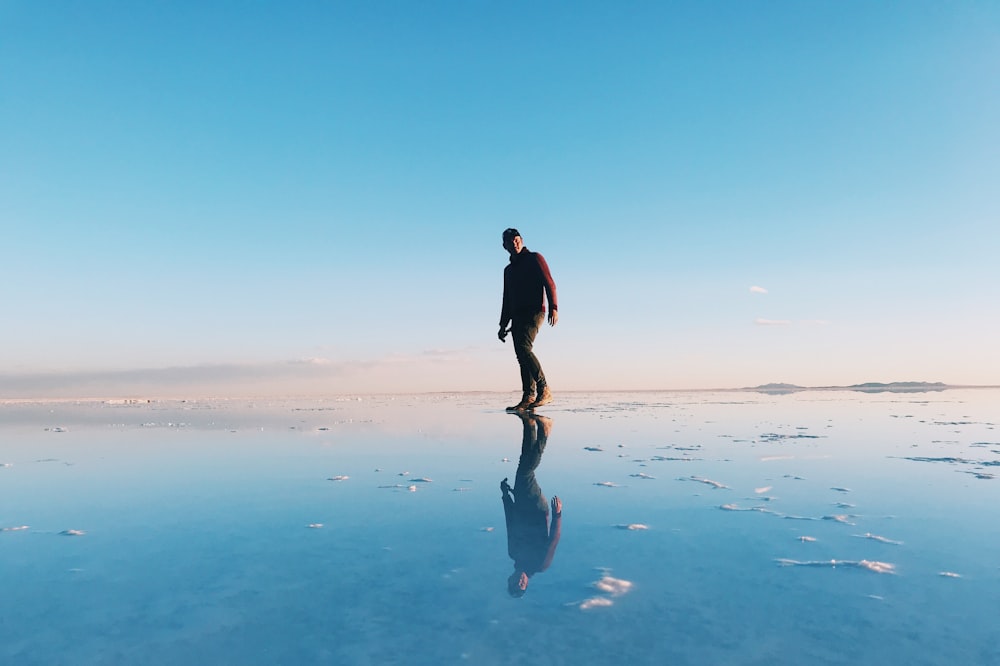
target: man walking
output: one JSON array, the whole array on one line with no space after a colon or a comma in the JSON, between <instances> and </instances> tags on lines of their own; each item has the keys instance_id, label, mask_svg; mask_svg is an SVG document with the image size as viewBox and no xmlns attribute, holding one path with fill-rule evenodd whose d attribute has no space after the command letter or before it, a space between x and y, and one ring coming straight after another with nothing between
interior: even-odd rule
<instances>
[{"instance_id":1,"label":"man walking","mask_svg":"<svg viewBox=\"0 0 1000 666\"><path fill-rule=\"evenodd\" d=\"M514 349L520 368L522 387L522 398L518 404L507 408L508 411L522 411L550 403L552 396L540 364L532 349L534 340L545 318L545 301L549 302L548 323L553 327L558 320L556 288L547 264L543 256L526 248L520 234L516 229L508 228L502 233L503 247L510 255L510 262L504 271L504 289L498 336L503 343L509 331L512 335Z\"/></svg>"}]
</instances>

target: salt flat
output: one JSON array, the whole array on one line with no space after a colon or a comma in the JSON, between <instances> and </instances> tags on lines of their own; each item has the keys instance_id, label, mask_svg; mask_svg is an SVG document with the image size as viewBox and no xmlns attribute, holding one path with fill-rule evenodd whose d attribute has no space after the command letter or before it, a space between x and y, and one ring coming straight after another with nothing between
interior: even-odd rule
<instances>
[{"instance_id":1,"label":"salt flat","mask_svg":"<svg viewBox=\"0 0 1000 666\"><path fill-rule=\"evenodd\" d=\"M1000 662L996 609L1000 596L998 513L1000 491L999 391L950 390L930 393L564 393L532 423L501 411L510 395L448 394L311 399L5 403L0 411L0 662L21 664L332 663L605 663L718 663L987 664ZM535 438L545 424L534 478L545 506L557 495L563 506L560 534L548 567L532 576L523 598L507 594L512 569L500 480L517 478L527 431Z\"/></svg>"}]
</instances>

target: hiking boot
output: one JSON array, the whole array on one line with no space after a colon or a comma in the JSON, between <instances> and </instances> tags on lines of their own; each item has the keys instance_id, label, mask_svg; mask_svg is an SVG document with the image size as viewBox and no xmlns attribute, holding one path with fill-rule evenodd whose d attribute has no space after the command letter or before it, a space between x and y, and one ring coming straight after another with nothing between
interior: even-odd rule
<instances>
[{"instance_id":1,"label":"hiking boot","mask_svg":"<svg viewBox=\"0 0 1000 666\"><path fill-rule=\"evenodd\" d=\"M528 409L532 405L534 398L532 394L525 393L518 404L505 408L507 412L519 412Z\"/></svg>"},{"instance_id":2,"label":"hiking boot","mask_svg":"<svg viewBox=\"0 0 1000 666\"><path fill-rule=\"evenodd\" d=\"M553 395L546 385L542 389L535 400L529 404L529 408L533 409L537 407L551 403L553 399Z\"/></svg>"}]
</instances>

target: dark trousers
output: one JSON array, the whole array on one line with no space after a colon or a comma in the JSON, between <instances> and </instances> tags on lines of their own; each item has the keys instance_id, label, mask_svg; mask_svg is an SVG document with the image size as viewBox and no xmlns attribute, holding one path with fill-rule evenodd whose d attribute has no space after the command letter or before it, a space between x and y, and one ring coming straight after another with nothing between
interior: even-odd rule
<instances>
[{"instance_id":1,"label":"dark trousers","mask_svg":"<svg viewBox=\"0 0 1000 666\"><path fill-rule=\"evenodd\" d=\"M538 512L543 516L542 523L545 527L544 532L547 538L548 528L547 524L548 504L536 480L535 473L547 443L547 438L544 434L544 429L537 425L533 420L523 419L523 428L522 447L515 478L513 493L517 506L528 513Z\"/></svg>"},{"instance_id":2,"label":"dark trousers","mask_svg":"<svg viewBox=\"0 0 1000 666\"><path fill-rule=\"evenodd\" d=\"M539 361L532 351L534 340L544 320L544 312L540 312L533 316L521 317L515 316L512 321L512 339L515 353L519 364L523 391L527 395L540 393L547 383Z\"/></svg>"}]
</instances>

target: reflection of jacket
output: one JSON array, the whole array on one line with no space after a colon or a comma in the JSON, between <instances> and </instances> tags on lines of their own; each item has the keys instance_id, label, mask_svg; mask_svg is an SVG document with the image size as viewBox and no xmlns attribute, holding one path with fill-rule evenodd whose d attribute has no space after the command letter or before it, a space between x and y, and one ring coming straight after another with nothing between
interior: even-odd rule
<instances>
[{"instance_id":1,"label":"reflection of jacket","mask_svg":"<svg viewBox=\"0 0 1000 666\"><path fill-rule=\"evenodd\" d=\"M507 528L508 544L508 554L514 561L515 568L529 575L546 570L552 561L561 534L561 513L554 515L550 531L548 506L544 497L539 493L535 497L530 494L520 495L515 487L516 500L508 495L503 498Z\"/></svg>"},{"instance_id":2,"label":"reflection of jacket","mask_svg":"<svg viewBox=\"0 0 1000 666\"><path fill-rule=\"evenodd\" d=\"M545 298L553 310L558 309L555 285L544 257L538 253L532 252L525 248L520 252L513 255L504 270L504 289L500 325L504 326L515 317L532 317L545 310Z\"/></svg>"}]
</instances>

